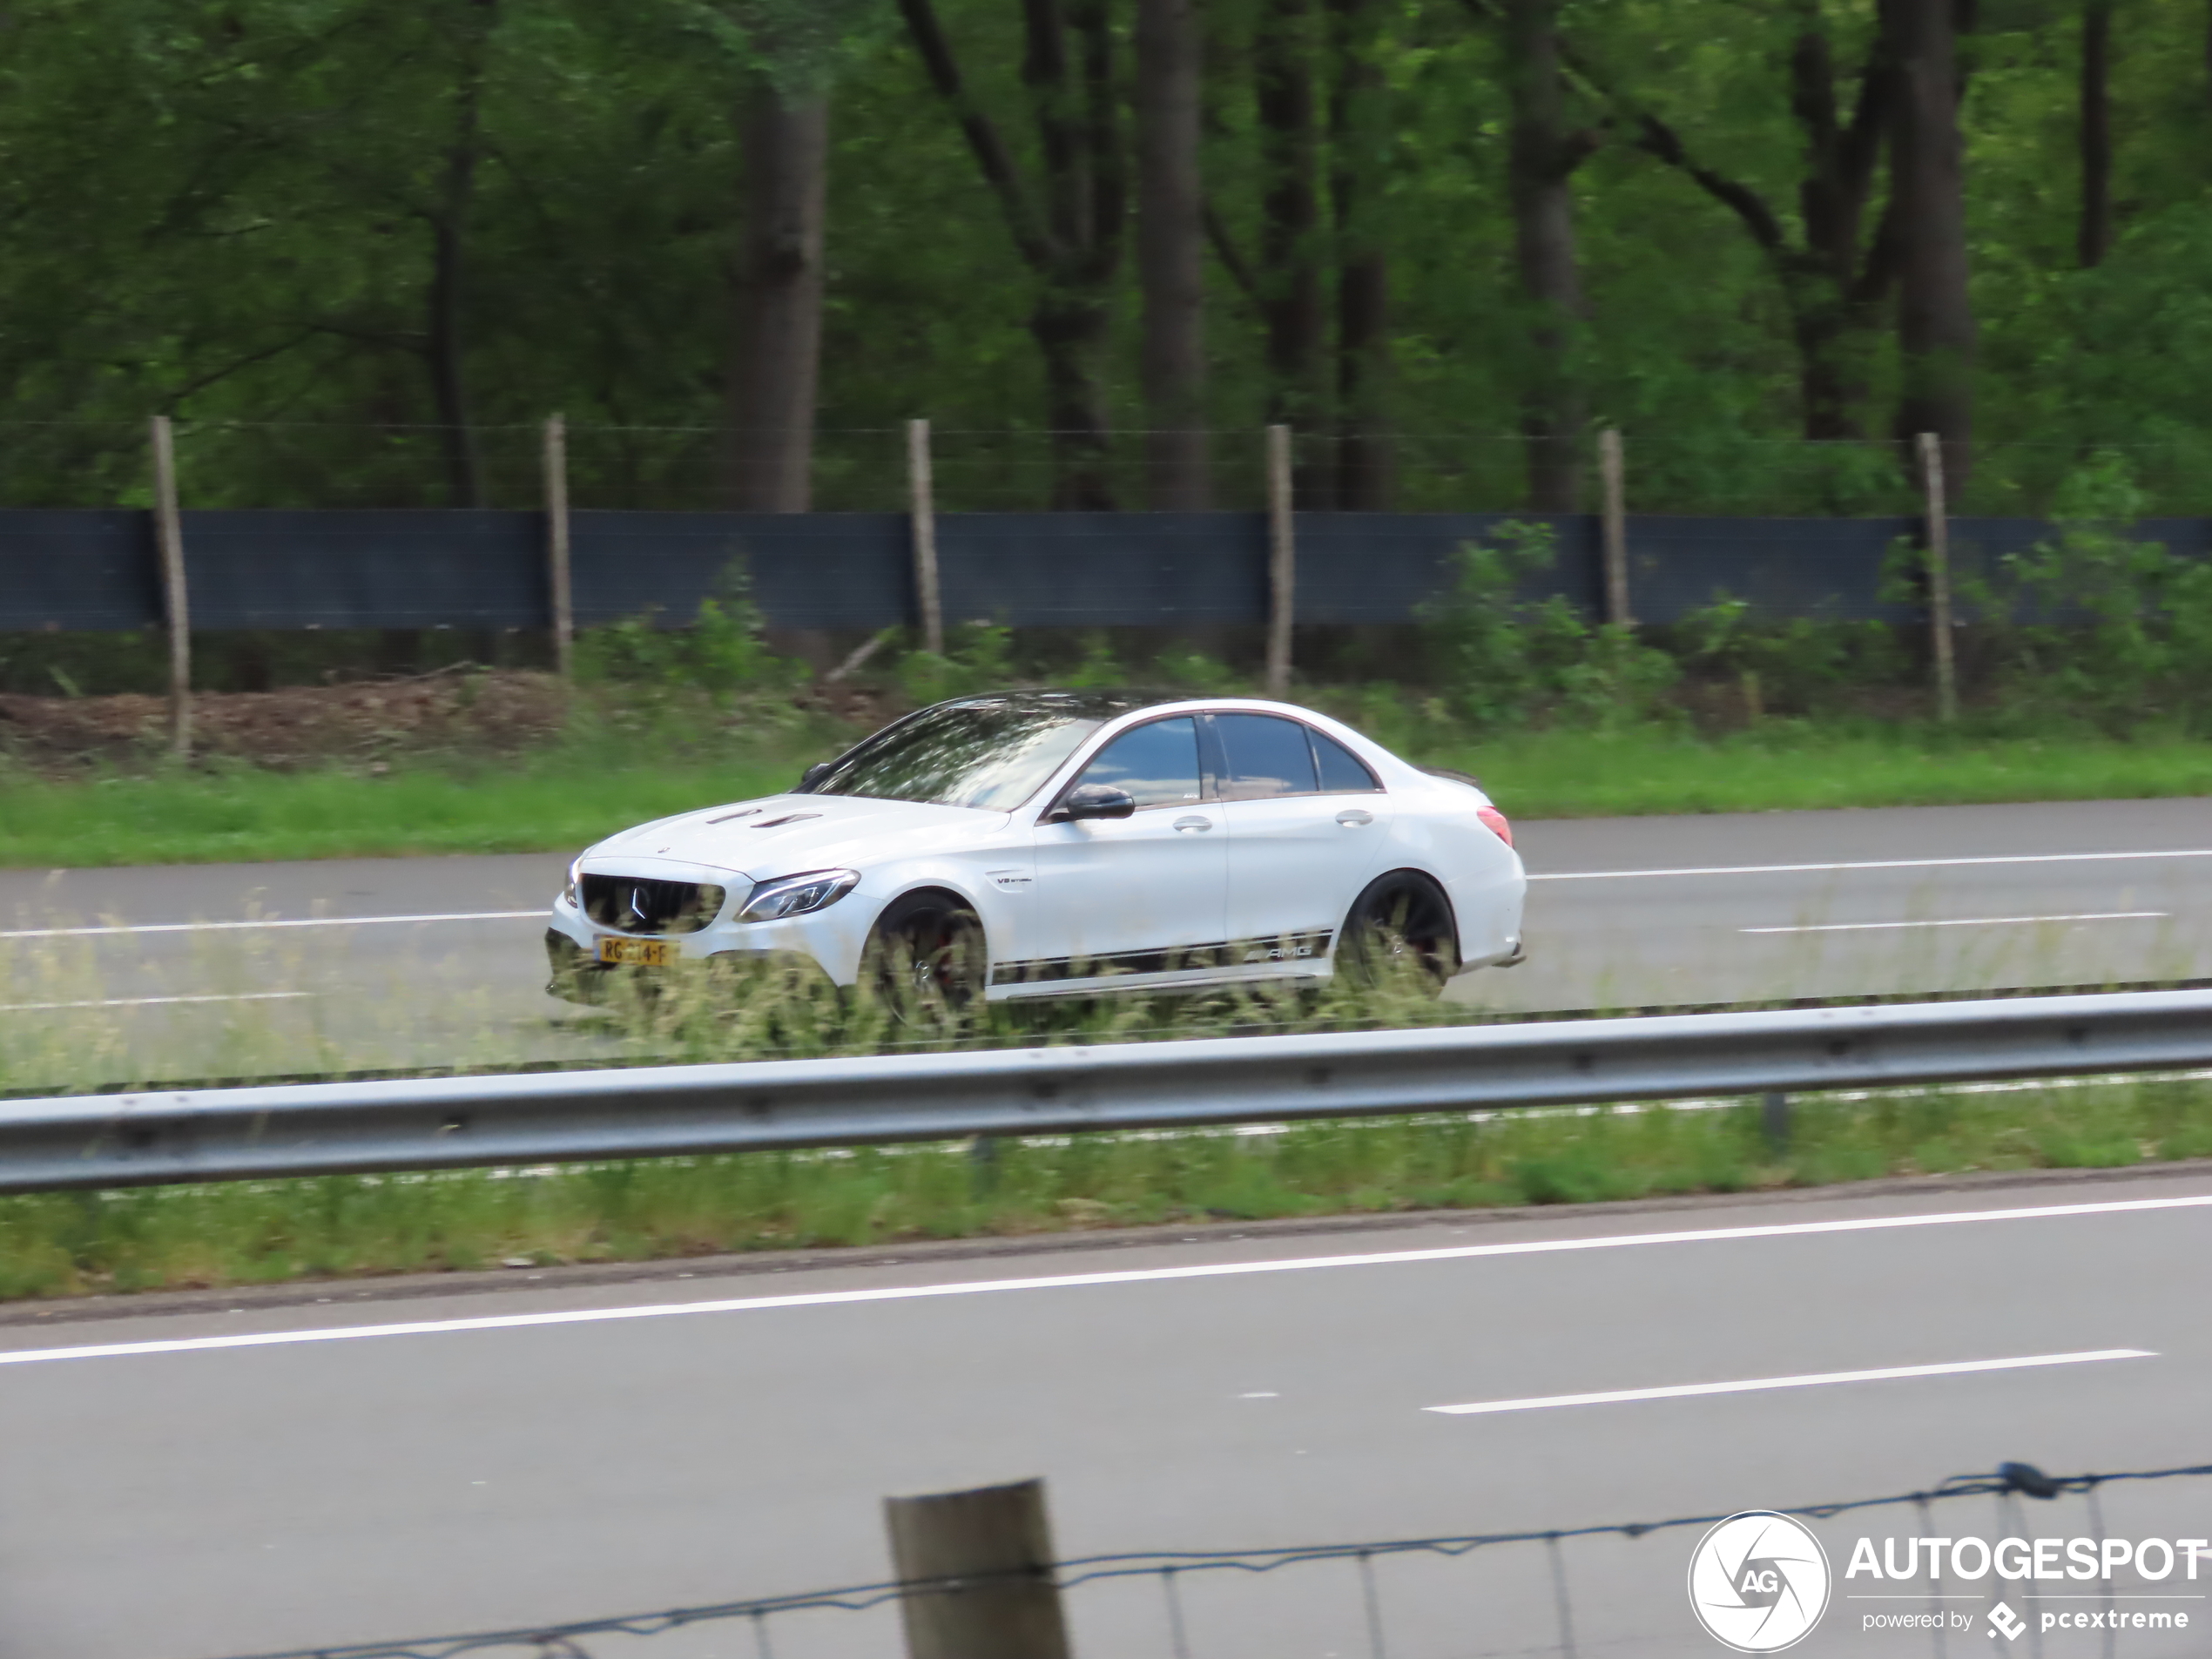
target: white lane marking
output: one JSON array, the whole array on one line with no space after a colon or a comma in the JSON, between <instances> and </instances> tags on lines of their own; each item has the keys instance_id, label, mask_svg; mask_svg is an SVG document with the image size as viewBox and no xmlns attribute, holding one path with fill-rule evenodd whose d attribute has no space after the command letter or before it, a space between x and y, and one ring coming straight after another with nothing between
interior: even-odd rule
<instances>
[{"instance_id":1,"label":"white lane marking","mask_svg":"<svg viewBox=\"0 0 2212 1659\"><path fill-rule=\"evenodd\" d=\"M2049 923L2068 923L2167 918L2170 912L2123 912L1986 918L1897 921L1872 922L1745 927L1736 930L1743 934L1786 934L1905 929L1908 928L2005 926Z\"/></svg>"},{"instance_id":2,"label":"white lane marking","mask_svg":"<svg viewBox=\"0 0 2212 1659\"><path fill-rule=\"evenodd\" d=\"M85 1008L287 1000L308 997L316 994L300 990L232 994L201 994L6 1005L0 1005L0 1013L82 1009Z\"/></svg>"},{"instance_id":3,"label":"white lane marking","mask_svg":"<svg viewBox=\"0 0 2212 1659\"><path fill-rule=\"evenodd\" d=\"M2212 849L2085 853L1766 865L1528 873L1528 881L1645 879L1764 874L2123 860L2212 858Z\"/></svg>"},{"instance_id":4,"label":"white lane marking","mask_svg":"<svg viewBox=\"0 0 2212 1659\"><path fill-rule=\"evenodd\" d=\"M1176 1281L1361 1266L1397 1264L1696 1243L1813 1236L1978 1223L2138 1213L2212 1207L2212 1194L2193 1196L1739 1227L1433 1248L1428 1249L734 1298L689 1303L488 1316L389 1324L0 1352L0 1366L62 1360L284 1345L421 1334L527 1328L813 1306L844 1305L1013 1291Z\"/></svg>"},{"instance_id":5,"label":"white lane marking","mask_svg":"<svg viewBox=\"0 0 2212 1659\"><path fill-rule=\"evenodd\" d=\"M2114 1349L2015 1358L1875 1369L1428 1406L1424 1410L1442 1414L1471 1415L1713 1395L2033 1368L2158 1356L2152 1351Z\"/></svg>"},{"instance_id":6,"label":"white lane marking","mask_svg":"<svg viewBox=\"0 0 2212 1659\"><path fill-rule=\"evenodd\" d=\"M0 931L0 940L161 934L191 932L377 925L451 923L521 919L543 919L550 913L543 910L438 914L387 916L366 916L127 925L123 924Z\"/></svg>"}]
</instances>

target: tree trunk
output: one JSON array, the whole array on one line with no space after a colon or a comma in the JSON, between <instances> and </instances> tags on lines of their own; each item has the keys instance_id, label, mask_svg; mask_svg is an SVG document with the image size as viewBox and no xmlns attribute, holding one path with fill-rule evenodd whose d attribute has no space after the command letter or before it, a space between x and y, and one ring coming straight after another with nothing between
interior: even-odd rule
<instances>
[{"instance_id":1,"label":"tree trunk","mask_svg":"<svg viewBox=\"0 0 2212 1659\"><path fill-rule=\"evenodd\" d=\"M1817 0L1801 0L1789 67L1792 114L1801 134L1804 159L1798 186L1803 243L1794 245L1781 217L1754 186L1698 162L1670 125L1606 86L1602 77L1561 46L1559 57L1634 121L1636 146L1682 172L1734 214L1770 262L1788 308L1797 355L1803 427L1808 440L1849 440L1859 437L1880 306L1895 276L1895 213L1887 210L1871 246L1862 250L1863 223L1886 133L1894 88L1887 42L1879 41L1860 71L1856 105L1848 124L1839 118L1833 57ZM1568 159L1575 160L1583 141L1570 137Z\"/></svg>"},{"instance_id":2,"label":"tree trunk","mask_svg":"<svg viewBox=\"0 0 2212 1659\"><path fill-rule=\"evenodd\" d=\"M1044 361L1047 413L1055 465L1050 507L1054 510L1110 511L1117 506L1108 469L1108 423L1102 387L1095 368L1108 337L1109 314L1103 299L1049 286L1033 308L1028 327Z\"/></svg>"},{"instance_id":3,"label":"tree trunk","mask_svg":"<svg viewBox=\"0 0 2212 1659\"><path fill-rule=\"evenodd\" d=\"M1571 176L1581 156L1567 128L1555 0L1506 0L1506 55L1512 108L1508 168L1521 294L1532 315L1531 339L1535 361L1522 400L1522 427L1528 447L1528 505L1537 511L1569 512L1577 505L1582 403L1573 363L1574 332L1586 314L1577 264Z\"/></svg>"},{"instance_id":4,"label":"tree trunk","mask_svg":"<svg viewBox=\"0 0 2212 1659\"><path fill-rule=\"evenodd\" d=\"M1328 401L1321 380L1325 341L1317 174L1318 143L1312 66L1314 17L1312 0L1269 0L1254 37L1253 60L1263 177L1259 303L1266 335L1266 420L1311 435L1324 429ZM1327 507L1326 469L1302 462L1294 471L1294 496L1304 504Z\"/></svg>"},{"instance_id":5,"label":"tree trunk","mask_svg":"<svg viewBox=\"0 0 2212 1659\"><path fill-rule=\"evenodd\" d=\"M1388 263L1379 219L1382 167L1386 140L1386 91L1376 51L1383 13L1376 0L1331 0L1338 64L1332 102L1332 186L1339 252L1337 337L1338 456L1333 502L1342 510L1386 510L1390 502L1395 455L1386 421L1389 371Z\"/></svg>"},{"instance_id":6,"label":"tree trunk","mask_svg":"<svg viewBox=\"0 0 2212 1659\"><path fill-rule=\"evenodd\" d=\"M1022 74L1037 125L1042 161L1042 213L1033 205L997 126L969 92L931 0L896 0L932 84L959 123L984 180L997 199L1016 248L1038 282L1028 327L1044 360L1048 423L1054 462L1054 508L1109 509L1115 502L1107 469L1107 427L1099 369L1123 233L1124 182L1117 126L1112 30L1104 0L1069 0L1064 17L1058 0L1021 0L1026 37ZM1081 56L1080 84L1069 68L1068 38L1072 33Z\"/></svg>"},{"instance_id":7,"label":"tree trunk","mask_svg":"<svg viewBox=\"0 0 2212 1659\"><path fill-rule=\"evenodd\" d=\"M1897 435L1908 444L1918 432L1935 432L1944 442L1946 480L1955 496L1966 484L1972 466L1973 373L1975 327L1969 294L1954 18L1950 5L1939 0L1881 0L1882 24L1897 81L1892 125L1892 188L1898 235L1898 329L1903 378L1896 423Z\"/></svg>"},{"instance_id":8,"label":"tree trunk","mask_svg":"<svg viewBox=\"0 0 2212 1659\"><path fill-rule=\"evenodd\" d=\"M1863 241L1865 213L1881 152L1891 84L1885 56L1878 45L1861 72L1857 105L1848 125L1839 119L1832 52L1817 10L1811 10L1791 51L1791 101L1806 157L1799 193L1806 256L1793 278L1792 313L1799 358L1803 423L1805 437L1817 442L1861 438L1877 306L1884 277L1877 275L1870 293Z\"/></svg>"},{"instance_id":9,"label":"tree trunk","mask_svg":"<svg viewBox=\"0 0 2212 1659\"><path fill-rule=\"evenodd\" d=\"M432 386L446 468L448 506L475 509L485 505L480 456L469 412L463 361L467 336L463 310L466 227L481 151L481 106L490 40L496 24L496 0L468 0L462 10L454 124L437 201L428 215L432 236L432 275L428 292L424 359Z\"/></svg>"},{"instance_id":10,"label":"tree trunk","mask_svg":"<svg viewBox=\"0 0 2212 1659\"><path fill-rule=\"evenodd\" d=\"M1136 24L1136 132L1137 162L1137 266L1143 298L1141 377L1150 431L1146 445L1147 502L1154 510L1201 510L1209 503L1203 324L1204 226L1199 159L1201 129L1201 44L1194 0L1138 0Z\"/></svg>"},{"instance_id":11,"label":"tree trunk","mask_svg":"<svg viewBox=\"0 0 2212 1659\"><path fill-rule=\"evenodd\" d=\"M765 74L754 82L744 120L745 196L743 228L734 277L734 314L727 391L726 496L735 509L779 513L808 511L822 317L828 123L827 94L780 87Z\"/></svg>"},{"instance_id":12,"label":"tree trunk","mask_svg":"<svg viewBox=\"0 0 2212 1659\"><path fill-rule=\"evenodd\" d=\"M1031 327L1046 358L1048 413L1054 432L1055 463L1053 503L1055 509L1111 510L1117 505L1108 469L1109 445L1102 362L1109 332L1112 290L1124 233L1125 182L1116 109L1111 22L1105 0L1069 0L1063 23L1057 0L1025 0L1030 44L1023 77L1030 83L1045 159L1048 210L1055 246ZM1070 70L1066 46L1071 37L1079 61Z\"/></svg>"},{"instance_id":13,"label":"tree trunk","mask_svg":"<svg viewBox=\"0 0 2212 1659\"><path fill-rule=\"evenodd\" d=\"M2081 189L2077 245L2079 266L2087 270L2101 264L2110 246L2112 230L2110 189L2112 158L2109 118L2109 46L2113 0L2085 0L2082 14L2079 94L2079 143Z\"/></svg>"}]
</instances>

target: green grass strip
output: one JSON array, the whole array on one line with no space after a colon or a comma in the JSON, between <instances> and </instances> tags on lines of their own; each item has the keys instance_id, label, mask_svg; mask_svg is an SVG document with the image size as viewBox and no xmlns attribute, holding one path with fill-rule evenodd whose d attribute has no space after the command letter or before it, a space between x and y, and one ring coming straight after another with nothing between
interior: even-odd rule
<instances>
[{"instance_id":1,"label":"green grass strip","mask_svg":"<svg viewBox=\"0 0 2212 1659\"><path fill-rule=\"evenodd\" d=\"M630 749L558 747L514 763L400 762L381 776L353 767L276 772L235 766L61 780L0 771L0 866L40 867L571 850L639 820L787 788L806 757L651 758L656 745L644 738ZM1434 750L1421 758L1472 772L1515 818L1581 817L2212 795L2212 743L2178 738L1962 738L1917 728L1863 732L1778 725L1771 731L1706 741L1651 728L1615 734L1549 730Z\"/></svg>"}]
</instances>

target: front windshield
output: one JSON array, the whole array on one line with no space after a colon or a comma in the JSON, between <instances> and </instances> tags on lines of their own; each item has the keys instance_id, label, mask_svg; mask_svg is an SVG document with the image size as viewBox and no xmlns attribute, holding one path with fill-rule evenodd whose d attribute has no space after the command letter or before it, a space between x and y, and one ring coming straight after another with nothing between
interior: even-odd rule
<instances>
[{"instance_id":1,"label":"front windshield","mask_svg":"<svg viewBox=\"0 0 2212 1659\"><path fill-rule=\"evenodd\" d=\"M929 803L1003 811L1020 806L1103 721L1065 707L978 699L931 709L877 733L838 761L806 792Z\"/></svg>"}]
</instances>

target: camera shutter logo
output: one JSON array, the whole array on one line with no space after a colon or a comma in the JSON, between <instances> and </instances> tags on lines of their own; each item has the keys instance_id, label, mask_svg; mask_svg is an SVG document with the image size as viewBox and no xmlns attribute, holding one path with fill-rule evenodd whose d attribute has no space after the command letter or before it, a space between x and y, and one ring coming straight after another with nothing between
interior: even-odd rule
<instances>
[{"instance_id":1,"label":"camera shutter logo","mask_svg":"<svg viewBox=\"0 0 2212 1659\"><path fill-rule=\"evenodd\" d=\"M1692 1554L1689 1576L1689 1600L1698 1622L1718 1642L1738 1653L1776 1653L1795 1645L1814 1629L1829 1602L1831 1580L1830 1567L1819 1541L1796 1519L1770 1512L1743 1512L1718 1522L1703 1535Z\"/></svg>"}]
</instances>

